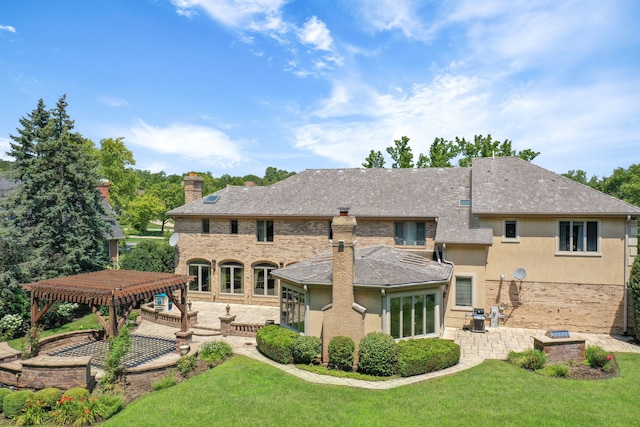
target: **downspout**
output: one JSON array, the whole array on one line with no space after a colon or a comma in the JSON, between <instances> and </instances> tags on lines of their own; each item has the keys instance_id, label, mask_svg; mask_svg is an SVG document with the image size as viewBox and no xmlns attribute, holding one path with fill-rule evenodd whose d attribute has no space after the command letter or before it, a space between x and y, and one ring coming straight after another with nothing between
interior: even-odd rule
<instances>
[{"instance_id":1,"label":"downspout","mask_svg":"<svg viewBox=\"0 0 640 427\"><path fill-rule=\"evenodd\" d=\"M454 273L455 265L453 262L446 259L446 243L442 243L442 257L438 256L438 261L443 260L441 261L452 266L452 270L449 279L448 284L449 282L448 288L450 288L451 281ZM446 296L443 296L444 302L443 300L444 311L442 315L442 319L441 334L445 327L445 313L447 312L448 306L449 295L450 295L449 289L447 289Z\"/></svg>"},{"instance_id":2,"label":"downspout","mask_svg":"<svg viewBox=\"0 0 640 427\"><path fill-rule=\"evenodd\" d=\"M623 335L626 336L628 335L628 293L629 289L628 284L628 257L629 235L629 231L631 216L627 214L625 225L625 232L624 255L624 282L623 305Z\"/></svg>"}]
</instances>

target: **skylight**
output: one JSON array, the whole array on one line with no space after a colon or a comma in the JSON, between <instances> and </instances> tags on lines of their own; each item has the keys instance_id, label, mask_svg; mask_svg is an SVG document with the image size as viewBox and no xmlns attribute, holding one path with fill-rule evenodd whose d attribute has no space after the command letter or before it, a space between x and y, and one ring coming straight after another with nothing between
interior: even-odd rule
<instances>
[{"instance_id":1,"label":"skylight","mask_svg":"<svg viewBox=\"0 0 640 427\"><path fill-rule=\"evenodd\" d=\"M205 198L204 203L208 204L212 204L216 203L220 196L213 194L215 195L210 195Z\"/></svg>"}]
</instances>

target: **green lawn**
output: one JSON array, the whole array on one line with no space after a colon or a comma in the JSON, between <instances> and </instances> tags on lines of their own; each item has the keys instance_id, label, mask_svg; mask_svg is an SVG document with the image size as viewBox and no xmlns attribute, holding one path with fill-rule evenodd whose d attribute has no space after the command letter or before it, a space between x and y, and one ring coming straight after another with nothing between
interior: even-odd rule
<instances>
[{"instance_id":1,"label":"green lawn","mask_svg":"<svg viewBox=\"0 0 640 427\"><path fill-rule=\"evenodd\" d=\"M59 327L43 331L39 337L41 339L45 337L68 332L85 329L97 329L101 327L96 317L92 312L82 317ZM9 346L17 350L22 350L20 349L22 338L17 338L12 340L8 341Z\"/></svg>"},{"instance_id":2,"label":"green lawn","mask_svg":"<svg viewBox=\"0 0 640 427\"><path fill-rule=\"evenodd\" d=\"M206 373L171 388L151 393L129 405L122 412L106 422L103 426L199 426L210 425L239 426L413 426L423 425L510 426L540 425L549 426L630 426L639 424L640 368L640 354L616 354L621 373L614 379L593 381L560 379L545 377L518 368L501 361L489 360L476 367L456 374L390 390L375 391L307 383L270 366L242 356L237 356Z\"/></svg>"}]
</instances>

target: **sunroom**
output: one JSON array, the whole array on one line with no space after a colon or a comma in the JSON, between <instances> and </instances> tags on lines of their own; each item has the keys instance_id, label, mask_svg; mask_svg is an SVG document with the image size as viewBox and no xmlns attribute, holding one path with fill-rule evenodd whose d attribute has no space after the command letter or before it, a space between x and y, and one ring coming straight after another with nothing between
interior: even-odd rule
<instances>
[{"instance_id":1,"label":"sunroom","mask_svg":"<svg viewBox=\"0 0 640 427\"><path fill-rule=\"evenodd\" d=\"M390 334L397 339L417 337L439 336L443 325L445 293L454 268L449 264L434 261L408 251L384 245L356 249L354 259L354 275L352 287L355 302L352 308L363 315L365 332L381 331ZM334 272L332 255L328 253L273 271L273 276L279 279L282 291L280 298L280 324L306 335L321 336L323 328L323 312L333 305L332 285Z\"/></svg>"}]
</instances>

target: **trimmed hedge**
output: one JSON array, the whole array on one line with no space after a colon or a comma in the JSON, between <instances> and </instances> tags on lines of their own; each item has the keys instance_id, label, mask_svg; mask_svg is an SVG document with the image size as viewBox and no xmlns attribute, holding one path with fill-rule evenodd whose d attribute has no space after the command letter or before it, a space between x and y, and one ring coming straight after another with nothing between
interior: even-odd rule
<instances>
[{"instance_id":1,"label":"trimmed hedge","mask_svg":"<svg viewBox=\"0 0 640 427\"><path fill-rule=\"evenodd\" d=\"M329 367L345 371L351 371L353 368L355 345L354 341L350 337L342 336L336 336L331 339L328 346Z\"/></svg>"},{"instance_id":2,"label":"trimmed hedge","mask_svg":"<svg viewBox=\"0 0 640 427\"><path fill-rule=\"evenodd\" d=\"M11 389L7 388L0 388L0 412L3 412L3 401L6 396L7 395L13 392Z\"/></svg>"},{"instance_id":3,"label":"trimmed hedge","mask_svg":"<svg viewBox=\"0 0 640 427\"><path fill-rule=\"evenodd\" d=\"M25 407L28 401L33 398L34 392L30 390L21 390L6 395L3 400L3 410L6 418L14 418L22 414Z\"/></svg>"},{"instance_id":4,"label":"trimmed hedge","mask_svg":"<svg viewBox=\"0 0 640 427\"><path fill-rule=\"evenodd\" d=\"M34 399L42 403L43 407L47 409L53 408L59 399L61 398L62 394L61 390L57 388L45 388L35 392Z\"/></svg>"},{"instance_id":5,"label":"trimmed hedge","mask_svg":"<svg viewBox=\"0 0 640 427\"><path fill-rule=\"evenodd\" d=\"M277 325L270 325L258 330L256 337L256 341L260 352L268 358L283 364L288 364L293 363L293 346L299 334L293 331Z\"/></svg>"},{"instance_id":6,"label":"trimmed hedge","mask_svg":"<svg viewBox=\"0 0 640 427\"><path fill-rule=\"evenodd\" d=\"M398 373L403 377L418 375L443 369L458 364L460 357L460 349L459 345L451 341L435 338L425 338L423 339L414 339L404 340L397 343L397 363Z\"/></svg>"},{"instance_id":7,"label":"trimmed hedge","mask_svg":"<svg viewBox=\"0 0 640 427\"><path fill-rule=\"evenodd\" d=\"M397 353L395 341L391 335L379 332L373 332L366 335L360 342L358 354L358 371L366 374L378 376L390 376L395 374Z\"/></svg>"},{"instance_id":8,"label":"trimmed hedge","mask_svg":"<svg viewBox=\"0 0 640 427\"><path fill-rule=\"evenodd\" d=\"M322 343L320 338L312 336L298 336L295 341L292 348L294 364L314 364L322 351Z\"/></svg>"}]
</instances>

